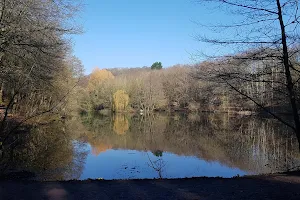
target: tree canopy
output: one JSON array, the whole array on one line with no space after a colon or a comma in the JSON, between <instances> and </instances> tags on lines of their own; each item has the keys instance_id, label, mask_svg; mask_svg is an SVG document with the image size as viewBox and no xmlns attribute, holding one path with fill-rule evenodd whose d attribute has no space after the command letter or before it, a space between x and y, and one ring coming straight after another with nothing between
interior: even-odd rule
<instances>
[{"instance_id":1,"label":"tree canopy","mask_svg":"<svg viewBox=\"0 0 300 200\"><path fill-rule=\"evenodd\" d=\"M114 75L109 71L105 69L99 69L97 66L92 72L90 76L89 82L88 84L88 88L91 90L93 90L102 83L109 80L114 79Z\"/></svg>"},{"instance_id":2,"label":"tree canopy","mask_svg":"<svg viewBox=\"0 0 300 200\"><path fill-rule=\"evenodd\" d=\"M113 111L117 112L124 111L125 111L127 107L129 102L129 98L128 94L124 91L122 90L118 90L118 92L117 90L113 96Z\"/></svg>"},{"instance_id":3,"label":"tree canopy","mask_svg":"<svg viewBox=\"0 0 300 200\"><path fill-rule=\"evenodd\" d=\"M163 68L162 63L160 62L156 62L152 64L151 69L154 70L159 70Z\"/></svg>"},{"instance_id":4,"label":"tree canopy","mask_svg":"<svg viewBox=\"0 0 300 200\"><path fill-rule=\"evenodd\" d=\"M64 0L43 1L39 0L5 0L0 2L0 79L1 93L6 109L0 125L0 142L5 143L9 135L21 124L25 121L47 113L58 114L66 113L69 108L71 97L75 92L74 89L78 80L82 74L83 68L81 62L70 53L73 51L69 35L80 33L81 31L74 19L81 7L80 0L76 1ZM8 128L7 121L8 114L17 115L23 119L13 128Z\"/></svg>"}]
</instances>

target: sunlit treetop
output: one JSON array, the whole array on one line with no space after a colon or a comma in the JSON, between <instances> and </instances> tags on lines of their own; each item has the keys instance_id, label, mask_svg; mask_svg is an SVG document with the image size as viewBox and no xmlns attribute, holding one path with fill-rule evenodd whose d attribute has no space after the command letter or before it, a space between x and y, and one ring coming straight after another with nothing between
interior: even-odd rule
<instances>
[{"instance_id":1,"label":"sunlit treetop","mask_svg":"<svg viewBox=\"0 0 300 200\"><path fill-rule=\"evenodd\" d=\"M111 80L115 78L113 74L109 71L105 69L99 69L97 66L92 72L90 76L88 87L89 89L93 89L99 85L106 81Z\"/></svg>"}]
</instances>

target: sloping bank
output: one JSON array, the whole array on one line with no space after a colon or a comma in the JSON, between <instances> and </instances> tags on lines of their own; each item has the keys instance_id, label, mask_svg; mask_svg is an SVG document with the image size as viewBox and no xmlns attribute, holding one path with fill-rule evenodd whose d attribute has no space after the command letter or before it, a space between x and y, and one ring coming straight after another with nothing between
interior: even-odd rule
<instances>
[{"instance_id":1,"label":"sloping bank","mask_svg":"<svg viewBox=\"0 0 300 200\"><path fill-rule=\"evenodd\" d=\"M54 182L39 182L17 181L0 181L0 199L49 199L53 200L72 199L128 199L132 200L137 199L196 199L204 200L217 199L293 199L300 199L300 172L295 173L283 174L278 174L259 176L238 177L229 179L219 178L203 178L181 179L165 180L167 179L155 180L122 180L104 181L98 180L76 181Z\"/></svg>"}]
</instances>

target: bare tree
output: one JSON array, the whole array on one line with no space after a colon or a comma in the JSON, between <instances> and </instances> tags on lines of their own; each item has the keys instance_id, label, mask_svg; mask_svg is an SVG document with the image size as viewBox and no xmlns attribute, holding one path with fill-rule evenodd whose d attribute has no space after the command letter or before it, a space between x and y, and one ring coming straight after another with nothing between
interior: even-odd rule
<instances>
[{"instance_id":1,"label":"bare tree","mask_svg":"<svg viewBox=\"0 0 300 200\"><path fill-rule=\"evenodd\" d=\"M220 24L207 27L214 31L219 30L223 31L222 37L214 38L210 38L203 36L197 37L200 41L220 46L224 46L232 48L236 47L239 53L236 55L228 55L217 61L219 68L213 72L219 80L229 86L229 87L253 102L258 106L295 131L300 145L300 122L298 112L296 88L299 78L300 72L297 68L297 58L299 51L299 25L300 21L299 8L299 0L249 0L245 1L231 0L204 0L203 3L212 3L206 5L216 5L216 3L223 9L230 12L231 14L238 15L238 21L230 24ZM293 116L294 122L293 124L271 111L254 96L237 88L235 83L245 82L247 81L258 82L266 85L277 84L283 85L285 89L284 93L286 98L289 102L290 111ZM284 78L277 82L276 81L263 79L269 73L263 65L270 69L276 69L276 73L280 74L280 76ZM230 65L241 66L247 63L248 69L237 69L230 71L226 70L226 66ZM257 74L261 75L257 80ZM225 32L226 36L223 36Z\"/></svg>"},{"instance_id":2,"label":"bare tree","mask_svg":"<svg viewBox=\"0 0 300 200\"><path fill-rule=\"evenodd\" d=\"M6 120L9 112L18 111L22 111L21 115L31 118L47 112L58 110L58 104L64 105L66 97L70 92L70 85L75 83L68 78L77 76L81 66L80 62L70 58L71 47L70 40L65 36L81 32L80 28L73 23L72 19L80 8L80 1L58 0L47 0L43 1L37 0L0 0L0 83L3 87L3 91L7 106L5 113L0 125L1 140L7 138L7 134L3 136ZM63 85L62 80L65 82Z\"/></svg>"}]
</instances>

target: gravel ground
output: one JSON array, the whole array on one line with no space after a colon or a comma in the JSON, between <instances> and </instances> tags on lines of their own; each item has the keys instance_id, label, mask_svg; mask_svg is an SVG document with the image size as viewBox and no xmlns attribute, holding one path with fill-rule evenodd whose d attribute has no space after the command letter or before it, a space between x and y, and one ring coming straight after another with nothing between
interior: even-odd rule
<instances>
[{"instance_id":1,"label":"gravel ground","mask_svg":"<svg viewBox=\"0 0 300 200\"><path fill-rule=\"evenodd\" d=\"M102 181L77 181L55 182L39 182L17 181L0 181L0 200L20 199L24 200L39 199L61 200L68 199L90 199L94 200L99 199L126 199L130 200L141 199L190 199L209 200L213 199L254 200L260 199L267 200L271 199L300 200L300 174L295 173L291 174L283 174L234 178L229 179L217 178L202 178L163 180L124 180Z\"/></svg>"}]
</instances>

